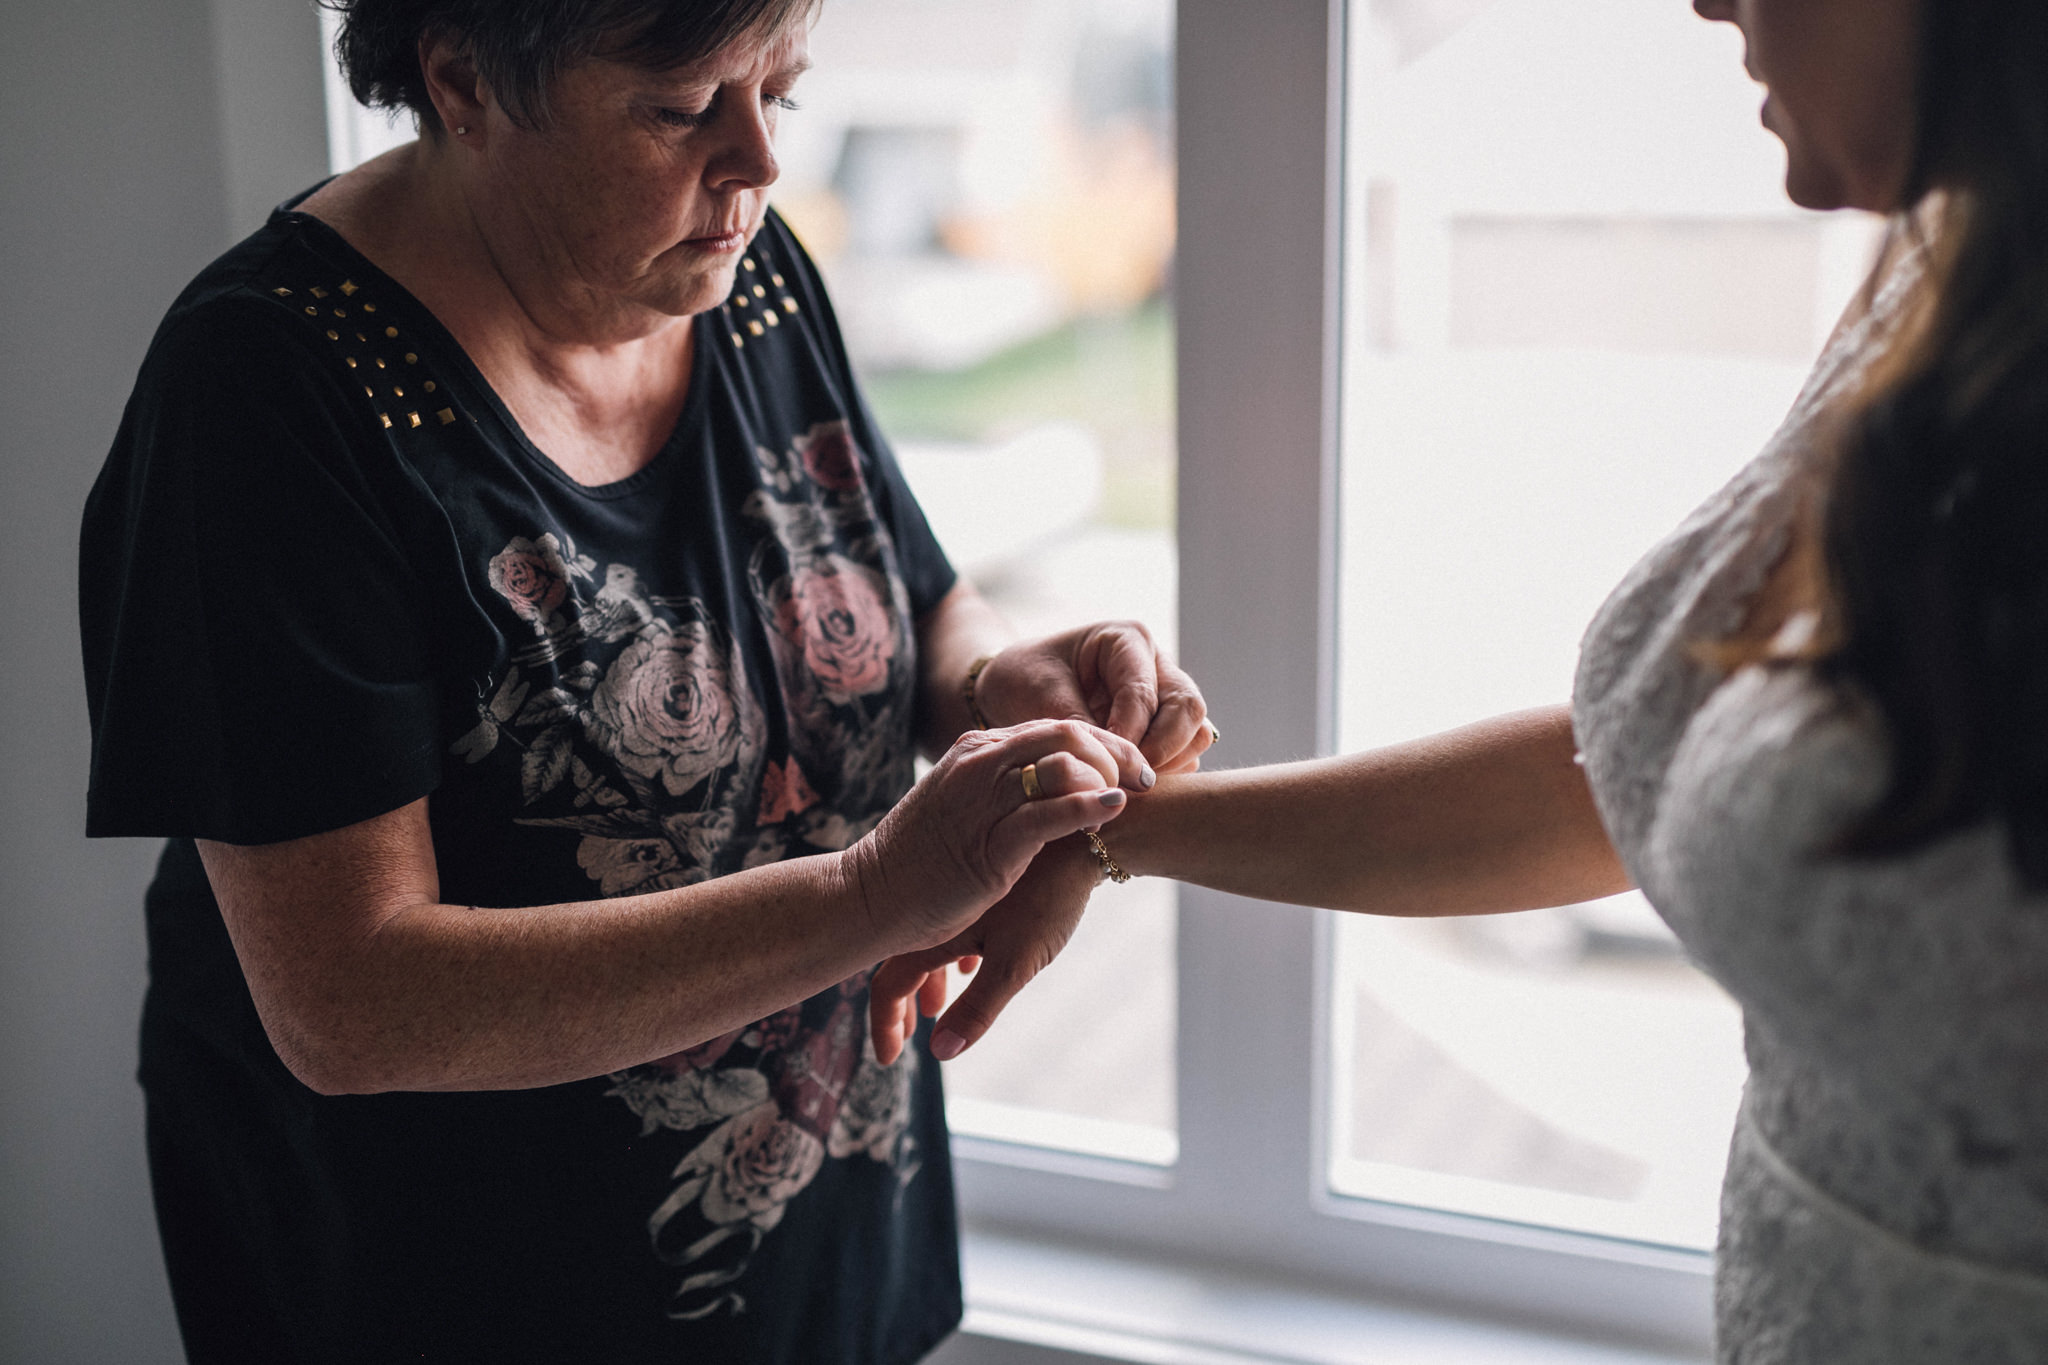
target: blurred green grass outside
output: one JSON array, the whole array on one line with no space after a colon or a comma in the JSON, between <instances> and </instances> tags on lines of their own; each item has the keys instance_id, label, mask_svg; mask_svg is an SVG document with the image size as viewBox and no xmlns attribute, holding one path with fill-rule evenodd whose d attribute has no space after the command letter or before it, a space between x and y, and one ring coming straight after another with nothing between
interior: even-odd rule
<instances>
[{"instance_id":1,"label":"blurred green grass outside","mask_svg":"<svg viewBox=\"0 0 2048 1365\"><path fill-rule=\"evenodd\" d=\"M1000 442L1047 421L1072 421L1094 430L1104 450L1104 488L1095 521L1128 530L1171 528L1174 502L1174 364L1172 312L1167 300L1157 296L1122 316L1080 318L957 372L887 371L864 376L865 389L885 433L897 440Z\"/></svg>"}]
</instances>

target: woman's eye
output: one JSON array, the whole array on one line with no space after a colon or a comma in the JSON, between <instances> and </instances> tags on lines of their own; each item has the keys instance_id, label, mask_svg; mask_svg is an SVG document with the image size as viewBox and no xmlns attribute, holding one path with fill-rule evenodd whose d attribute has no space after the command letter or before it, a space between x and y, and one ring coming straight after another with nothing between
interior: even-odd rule
<instances>
[{"instance_id":1,"label":"woman's eye","mask_svg":"<svg viewBox=\"0 0 2048 1365\"><path fill-rule=\"evenodd\" d=\"M672 108L657 108L655 112L658 120L666 126L685 129L702 127L714 121L719 102L715 99L703 108L695 111ZM762 99L764 104L780 111L794 111L800 108L799 104L788 96L763 92Z\"/></svg>"}]
</instances>

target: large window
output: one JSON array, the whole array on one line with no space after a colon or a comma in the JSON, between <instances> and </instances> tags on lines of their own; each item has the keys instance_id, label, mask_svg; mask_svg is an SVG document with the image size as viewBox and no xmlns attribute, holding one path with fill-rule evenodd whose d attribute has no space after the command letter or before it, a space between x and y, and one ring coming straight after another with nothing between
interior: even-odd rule
<instances>
[{"instance_id":1,"label":"large window","mask_svg":"<svg viewBox=\"0 0 2048 1365\"><path fill-rule=\"evenodd\" d=\"M1764 445L1869 261L1870 224L1795 211L1781 192L1782 153L1757 124L1757 94L1740 76L1739 36L1676 3L1378 0L1351 33L1342 477L1340 745L1348 750L1429 733L1487 715L1568 698L1579 632L1627 566ZM1331 1181L1339 1190L1700 1249L1711 1245L1722 1164L1744 1072L1736 1007L1692 967L1640 895L1534 914L1444 922L1347 921L1338 937Z\"/></svg>"},{"instance_id":2,"label":"large window","mask_svg":"<svg viewBox=\"0 0 2048 1365\"><path fill-rule=\"evenodd\" d=\"M1229 736L1229 762L1271 761L1404 739L1510 709L1567 700L1579 634L1612 582L1766 440L1869 258L1871 228L1795 213L1781 198L1782 153L1761 129L1733 34L1702 24L1680 0L1385 0L1240 6L1190 1L1179 6L1179 542L1183 648ZM962 1183L978 1216L1447 1300L1703 1344L1715 1197L1741 1068L1735 1007L1692 969L1640 897L1494 920L1406 924L1297 911L1187 889L1179 920L1179 1159L1164 1182L970 1146Z\"/></svg>"}]
</instances>

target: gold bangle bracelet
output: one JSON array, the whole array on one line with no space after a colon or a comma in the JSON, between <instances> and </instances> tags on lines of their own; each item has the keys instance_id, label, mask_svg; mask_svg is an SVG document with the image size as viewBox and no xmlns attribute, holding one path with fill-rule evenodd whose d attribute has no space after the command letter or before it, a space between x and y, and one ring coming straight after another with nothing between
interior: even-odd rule
<instances>
[{"instance_id":1,"label":"gold bangle bracelet","mask_svg":"<svg viewBox=\"0 0 2048 1365\"><path fill-rule=\"evenodd\" d=\"M979 706L976 689L980 675L992 661L994 655L983 655L974 660L967 670L962 687L962 696L971 721L974 728L984 730L992 728L986 716Z\"/></svg>"},{"instance_id":2,"label":"gold bangle bracelet","mask_svg":"<svg viewBox=\"0 0 2048 1365\"><path fill-rule=\"evenodd\" d=\"M1115 860L1097 832L1093 830L1084 830L1083 833L1089 844L1092 853L1099 864L1105 877L1112 882L1120 885L1132 881L1132 874L1120 866Z\"/></svg>"}]
</instances>

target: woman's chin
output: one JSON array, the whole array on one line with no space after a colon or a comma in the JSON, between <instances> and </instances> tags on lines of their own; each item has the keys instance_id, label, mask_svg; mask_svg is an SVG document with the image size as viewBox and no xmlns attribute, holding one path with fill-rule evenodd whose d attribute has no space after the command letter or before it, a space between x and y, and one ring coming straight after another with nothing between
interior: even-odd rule
<instances>
[{"instance_id":1,"label":"woman's chin","mask_svg":"<svg viewBox=\"0 0 2048 1365\"><path fill-rule=\"evenodd\" d=\"M1817 211L1831 211L1853 206L1842 178L1825 167L1817 166L1788 143L1788 159L1784 182L1784 190L1789 200L1800 208Z\"/></svg>"}]
</instances>

